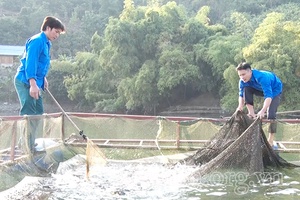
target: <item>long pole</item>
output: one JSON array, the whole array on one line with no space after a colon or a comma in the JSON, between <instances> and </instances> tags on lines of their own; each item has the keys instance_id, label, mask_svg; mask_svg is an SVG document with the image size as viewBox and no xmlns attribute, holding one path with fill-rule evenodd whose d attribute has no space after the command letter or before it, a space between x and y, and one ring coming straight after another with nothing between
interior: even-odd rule
<instances>
[{"instance_id":1,"label":"long pole","mask_svg":"<svg viewBox=\"0 0 300 200\"><path fill-rule=\"evenodd\" d=\"M79 129L77 125L75 123L64 110L52 94L47 87L46 90L49 94L60 109L62 112L72 124L79 132L79 134L84 138L82 139L87 140L87 137L84 133L83 135L83 131Z\"/></svg>"},{"instance_id":2,"label":"long pole","mask_svg":"<svg viewBox=\"0 0 300 200\"><path fill-rule=\"evenodd\" d=\"M296 113L300 113L300 110L296 110L292 111L287 111L277 112L277 114L287 114Z\"/></svg>"}]
</instances>

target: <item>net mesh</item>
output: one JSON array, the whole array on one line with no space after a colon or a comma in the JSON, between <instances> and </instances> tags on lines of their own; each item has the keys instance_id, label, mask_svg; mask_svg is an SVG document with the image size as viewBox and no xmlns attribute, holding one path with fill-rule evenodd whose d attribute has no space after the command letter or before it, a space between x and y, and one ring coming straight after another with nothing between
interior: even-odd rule
<instances>
[{"instance_id":1,"label":"net mesh","mask_svg":"<svg viewBox=\"0 0 300 200\"><path fill-rule=\"evenodd\" d=\"M0 117L0 191L10 188L27 176L49 176L56 171L61 162L68 160L76 155L88 153L87 162L90 168L94 163L104 165L107 160L131 160L156 156L167 156L182 153L189 153L190 157L178 159L171 164L175 164L179 162L188 164L201 165L201 173L208 173L212 170L238 166L250 171L257 171L265 169L265 165L272 166L291 166L288 162L277 156L267 145L263 132L267 125L257 121L250 121L241 113L236 114L228 120L224 119L181 118L169 117L118 115L114 115L79 113L68 113L73 122L82 129L89 139L88 141L83 141L77 130L67 118L61 113L53 113L40 116L32 116ZM300 123L288 123L279 121L276 137L283 141L300 141ZM32 155L30 134L36 134L35 150ZM260 163L254 155L261 155L264 159ZM97 151L101 146L101 152ZM92 155L100 155L95 157Z\"/></svg>"},{"instance_id":2,"label":"net mesh","mask_svg":"<svg viewBox=\"0 0 300 200\"><path fill-rule=\"evenodd\" d=\"M90 177L90 173L91 167L103 166L104 165L107 163L106 157L102 151L100 149L92 140L88 139L87 138L86 157L86 173L88 180Z\"/></svg>"},{"instance_id":3,"label":"net mesh","mask_svg":"<svg viewBox=\"0 0 300 200\"><path fill-rule=\"evenodd\" d=\"M200 167L194 174L190 175L196 177L201 177L212 172L228 169L233 169L251 173L263 172L269 169L284 167L298 167L295 165L288 162L276 153L269 144L264 133L261 120L257 119L254 121L250 119L246 115L239 111L234 114L211 140L206 143L204 148L200 149L194 154L184 159L181 163L200 165Z\"/></svg>"}]
</instances>

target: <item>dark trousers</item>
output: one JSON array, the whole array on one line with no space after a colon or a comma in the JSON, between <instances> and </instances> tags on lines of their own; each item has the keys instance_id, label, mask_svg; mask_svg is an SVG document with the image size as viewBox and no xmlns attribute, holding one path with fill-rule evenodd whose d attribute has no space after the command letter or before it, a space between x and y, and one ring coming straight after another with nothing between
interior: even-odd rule
<instances>
[{"instance_id":1,"label":"dark trousers","mask_svg":"<svg viewBox=\"0 0 300 200\"><path fill-rule=\"evenodd\" d=\"M14 85L15 83L16 92L17 92L21 107L20 111L20 115L41 115L44 113L43 102L43 97L41 93L38 100L37 98L37 100L30 96L30 86L23 83L17 79L15 79Z\"/></svg>"},{"instance_id":2,"label":"dark trousers","mask_svg":"<svg viewBox=\"0 0 300 200\"><path fill-rule=\"evenodd\" d=\"M282 94L280 94L273 98L268 110L267 115L267 119L272 120L273 120L270 124L269 128L269 132L274 133L276 132L277 126L275 119L276 119L276 115L277 109L280 103L281 95ZM245 87L244 90L244 96L245 104L248 104L254 106L254 100L253 102L254 96L254 95L262 97L264 96L263 92L250 87Z\"/></svg>"},{"instance_id":3,"label":"dark trousers","mask_svg":"<svg viewBox=\"0 0 300 200\"><path fill-rule=\"evenodd\" d=\"M20 103L21 108L20 111L20 115L41 115L44 113L43 102L43 98L41 94L38 100L37 100L31 97L29 92L30 88L29 86L16 79L15 78L15 82L14 82ZM39 130L38 128L40 123L41 123L41 119L31 119L29 125L29 133L27 138L27 142L29 147L32 152L34 152L35 146L35 140Z\"/></svg>"}]
</instances>

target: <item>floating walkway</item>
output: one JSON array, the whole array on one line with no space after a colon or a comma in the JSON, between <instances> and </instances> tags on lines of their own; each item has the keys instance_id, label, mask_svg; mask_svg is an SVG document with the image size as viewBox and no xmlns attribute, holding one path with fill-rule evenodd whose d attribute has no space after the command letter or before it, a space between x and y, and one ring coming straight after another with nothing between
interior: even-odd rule
<instances>
[{"instance_id":1,"label":"floating walkway","mask_svg":"<svg viewBox=\"0 0 300 200\"><path fill-rule=\"evenodd\" d=\"M140 139L92 139L90 140L100 148L104 148L127 149L143 149L156 150L154 149L161 150L179 150L192 151L197 150L204 147L204 145L210 140L162 140ZM300 142L279 141L277 142L278 148L277 152L292 153L300 153ZM0 164L7 162L7 161L18 160L25 156L20 150L10 151L10 148L0 151ZM66 146L85 148L87 146L86 142L78 141L75 140L69 143L65 143Z\"/></svg>"},{"instance_id":2,"label":"floating walkway","mask_svg":"<svg viewBox=\"0 0 300 200\"><path fill-rule=\"evenodd\" d=\"M161 140L141 139L91 139L98 147L103 148L110 148L145 149L154 149L175 150L197 150L204 147L204 145L210 140ZM294 153L300 153L300 142L277 141L278 148L277 152ZM76 141L76 140L71 143L68 143L68 145L81 147L85 147L87 143Z\"/></svg>"}]
</instances>

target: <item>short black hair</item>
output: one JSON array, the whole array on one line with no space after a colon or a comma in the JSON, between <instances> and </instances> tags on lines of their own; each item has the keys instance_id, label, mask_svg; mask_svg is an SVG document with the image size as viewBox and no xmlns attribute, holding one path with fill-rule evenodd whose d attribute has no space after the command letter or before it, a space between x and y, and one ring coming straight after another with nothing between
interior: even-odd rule
<instances>
[{"instance_id":1,"label":"short black hair","mask_svg":"<svg viewBox=\"0 0 300 200\"><path fill-rule=\"evenodd\" d=\"M46 16L48 17L45 17L41 27L41 31L45 31L47 27L50 27L51 29L55 28L56 29L61 29L62 33L66 32L65 31L65 27L64 25L58 18L50 16Z\"/></svg>"},{"instance_id":2,"label":"short black hair","mask_svg":"<svg viewBox=\"0 0 300 200\"><path fill-rule=\"evenodd\" d=\"M236 68L237 72L239 70L243 70L250 69L251 71L251 65L249 63L243 62L239 64Z\"/></svg>"}]
</instances>

